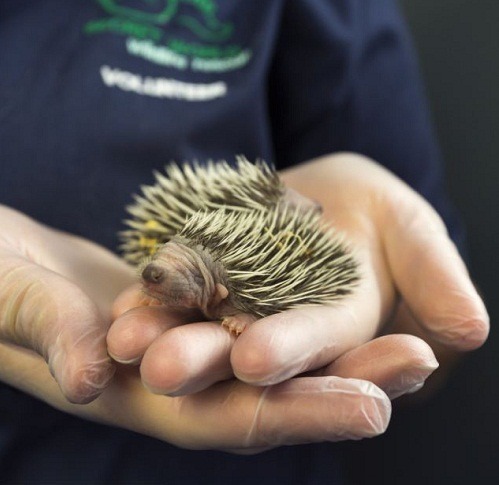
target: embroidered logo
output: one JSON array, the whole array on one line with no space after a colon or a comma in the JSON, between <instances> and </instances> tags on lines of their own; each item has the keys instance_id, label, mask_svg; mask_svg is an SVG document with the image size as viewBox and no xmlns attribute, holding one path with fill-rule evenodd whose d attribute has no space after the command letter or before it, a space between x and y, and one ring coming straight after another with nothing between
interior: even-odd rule
<instances>
[{"instance_id":1,"label":"embroidered logo","mask_svg":"<svg viewBox=\"0 0 499 485\"><path fill-rule=\"evenodd\" d=\"M223 20L219 16L217 0L95 0L108 16L91 20L83 26L83 32L90 36L106 33L112 33L124 36L126 50L129 55L141 58L151 63L181 71L189 71L203 73L224 73L244 68L252 58L252 50L231 41L235 30L233 23ZM189 100L207 100L225 96L228 90L225 81L218 80L212 84L190 84L167 78L149 78L137 73L130 73L121 69L101 65L100 74L105 85L114 87L144 95Z\"/></svg>"},{"instance_id":2,"label":"embroidered logo","mask_svg":"<svg viewBox=\"0 0 499 485\"><path fill-rule=\"evenodd\" d=\"M217 17L217 6L214 0L142 0L140 8L131 6L129 2L121 0L98 0L102 7L115 18L122 19L128 19L129 22L136 23L139 28L144 25L155 25L164 26L170 23L175 23L184 27L194 33L199 39L207 41L225 41L233 32L233 24L221 22ZM181 12L182 6L189 5L194 12L190 14Z\"/></svg>"}]
</instances>

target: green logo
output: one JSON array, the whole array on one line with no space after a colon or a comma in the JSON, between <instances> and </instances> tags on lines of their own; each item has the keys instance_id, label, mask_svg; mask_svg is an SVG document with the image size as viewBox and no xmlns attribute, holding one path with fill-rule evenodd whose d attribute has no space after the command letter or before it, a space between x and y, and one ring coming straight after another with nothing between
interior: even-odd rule
<instances>
[{"instance_id":1,"label":"green logo","mask_svg":"<svg viewBox=\"0 0 499 485\"><path fill-rule=\"evenodd\" d=\"M164 26L171 23L183 26L200 40L211 42L219 42L227 40L233 32L233 24L221 22L217 17L217 6L214 0L142 0L135 2L124 0L97 0L104 10L113 16L111 19L105 19L89 22L85 27L85 32L91 34L106 31L112 31L129 34L139 38L149 38L157 40L161 35L161 30L154 26Z\"/></svg>"},{"instance_id":2,"label":"green logo","mask_svg":"<svg viewBox=\"0 0 499 485\"><path fill-rule=\"evenodd\" d=\"M91 20L84 25L83 30L87 35L95 35L110 32L126 36L126 47L128 54L145 59L156 64L182 70L188 69L199 72L225 72L243 68L252 59L252 51L237 44L227 43L234 32L233 23L221 21L218 16L218 8L216 0L95 0L110 17ZM175 30L177 36L172 36L168 29L163 28L168 25L183 27Z\"/></svg>"}]
</instances>

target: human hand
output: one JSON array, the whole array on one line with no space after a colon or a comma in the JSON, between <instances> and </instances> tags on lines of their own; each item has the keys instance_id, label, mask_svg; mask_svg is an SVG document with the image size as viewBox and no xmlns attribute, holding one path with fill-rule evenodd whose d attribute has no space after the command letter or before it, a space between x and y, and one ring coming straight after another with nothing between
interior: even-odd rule
<instances>
[{"instance_id":1,"label":"human hand","mask_svg":"<svg viewBox=\"0 0 499 485\"><path fill-rule=\"evenodd\" d=\"M390 418L390 402L384 393L370 382L336 377L301 378L268 388L251 386L234 379L219 383L202 392L180 397L155 396L143 387L136 368L120 368L112 380L114 369L107 356L105 342L111 303L118 292L132 281L134 274L123 262L103 249L87 241L49 229L11 209L0 207L0 218L3 230L0 242L0 379L62 410L79 416L143 433L188 448L223 449L246 453L284 444L374 436L384 431ZM206 323L209 328L230 346L235 338L213 323ZM193 318L183 315L169 315L175 325ZM50 368L57 381L53 379L45 360L49 362ZM183 329L197 328L194 324Z\"/></svg>"},{"instance_id":2,"label":"human hand","mask_svg":"<svg viewBox=\"0 0 499 485\"><path fill-rule=\"evenodd\" d=\"M105 339L109 324L112 302L118 293L131 282L134 276L132 270L118 258L102 248L88 241L50 229L7 207L0 206L0 224L2 231L0 238L0 343L27 349L19 353L24 356L28 350L36 352L45 359L63 394L70 402L83 403L91 401L107 386L114 373L114 365L108 356ZM14 384L29 378L12 363L9 379ZM3 344L0 359L7 347ZM2 364L3 372L8 372Z\"/></svg>"},{"instance_id":3,"label":"human hand","mask_svg":"<svg viewBox=\"0 0 499 485\"><path fill-rule=\"evenodd\" d=\"M402 182L378 165L359 156L344 154L321 159L287 171L282 176L287 185L322 204L325 218L333 221L335 226L344 232L352 242L361 266L362 282L352 295L333 306L302 308L263 318L252 325L232 345L221 334L216 336L204 325L179 327L170 320L161 317L161 308L147 309L143 307L128 312L114 323L108 336L109 351L121 362L141 362L142 377L147 386L157 393L181 394L200 390L234 372L241 380L258 385L276 384L298 374L327 366L341 355L367 342L379 333L398 305L410 309L411 315L419 321L422 329L434 338L455 349L465 350L477 347L485 340L488 330L488 318L483 304L473 288L464 266L437 215L424 200ZM123 311L140 304L138 293L133 288L116 303Z\"/></svg>"},{"instance_id":4,"label":"human hand","mask_svg":"<svg viewBox=\"0 0 499 485\"><path fill-rule=\"evenodd\" d=\"M114 310L116 319L108 335L109 350L118 361L140 364L141 380L157 395L147 394L147 399L156 401L164 411L153 415L169 416L165 409L179 409L183 429L165 438L182 446L232 449L249 452L283 444L373 436L382 432L389 422L389 399L418 390L437 365L430 347L421 339L407 335L389 335L371 340L398 309L407 307L420 322L421 329L450 347L463 350L477 347L485 340L488 330L487 314L469 279L465 269L437 216L419 196L380 167L359 157L344 155L317 161L284 174L285 182L323 204L326 218L334 217L335 225L348 234L361 264L362 282L353 294L334 306L301 308L259 320L249 327L237 340L217 323L199 321L199 316L175 313L164 306L151 306L137 287L130 288L117 299ZM150 426L149 433L164 438L165 426ZM233 380L234 371L240 380Z\"/></svg>"},{"instance_id":5,"label":"human hand","mask_svg":"<svg viewBox=\"0 0 499 485\"><path fill-rule=\"evenodd\" d=\"M32 353L25 354L19 348L0 346L0 377L5 381L44 400L58 409L92 420L117 426L160 439L181 447L192 449L214 449L246 454L254 453L277 446L320 441L333 441L375 436L385 431L390 417L390 401L380 389L369 382L354 379L302 377L269 388L252 386L234 379L218 383L201 392L177 397L154 395L143 387L136 367L119 365L114 378L98 398L84 406L72 405L62 395L43 360ZM12 380L12 367L23 374L23 380Z\"/></svg>"},{"instance_id":6,"label":"human hand","mask_svg":"<svg viewBox=\"0 0 499 485\"><path fill-rule=\"evenodd\" d=\"M324 218L330 221L352 241L361 264L362 282L352 296L333 308L316 309L316 314L300 308L291 319L292 327L284 314L259 322L242 339L237 341L232 351L232 362L237 376L250 382L268 384L305 370L320 367L374 336L389 331L415 334L428 342L444 363L458 351L472 350L482 345L488 336L489 324L487 312L470 279L466 269L440 218L427 202L404 183L376 163L354 154L340 154L325 157L287 171L283 175L284 183L307 196L320 201L324 209ZM289 328L293 328L294 339L287 337Z\"/></svg>"}]
</instances>

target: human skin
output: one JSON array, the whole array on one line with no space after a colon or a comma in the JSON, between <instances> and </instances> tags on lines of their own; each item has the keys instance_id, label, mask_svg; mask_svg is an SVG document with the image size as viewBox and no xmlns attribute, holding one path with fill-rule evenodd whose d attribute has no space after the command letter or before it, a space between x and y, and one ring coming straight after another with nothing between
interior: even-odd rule
<instances>
[{"instance_id":1,"label":"human skin","mask_svg":"<svg viewBox=\"0 0 499 485\"><path fill-rule=\"evenodd\" d=\"M379 166L360 157L344 154L320 159L283 173L286 184L323 204L324 214L354 242L362 268L363 280L357 291L339 306L294 310L256 321L237 339L215 322L202 322L197 315L174 312L163 306L152 305L132 283L137 276L118 257L87 241L45 227L8 208L0 208L3 231L0 247L0 378L66 412L144 433L187 448L229 450L249 454L277 445L375 436L385 430L390 418L390 398L418 389L437 366L431 347L418 337L403 335L378 336L397 307L406 306L425 333L451 348L468 351L481 345L488 335L487 313L438 217L419 196ZM118 360L130 365L115 365L108 357L107 350ZM45 359L58 383L51 377Z\"/></svg>"},{"instance_id":2,"label":"human skin","mask_svg":"<svg viewBox=\"0 0 499 485\"><path fill-rule=\"evenodd\" d=\"M231 348L220 346L215 342L194 353L183 342L186 331L195 332L192 328L162 328L147 317L145 308L131 309L141 297L136 288L129 289L117 301L118 313L125 313L113 323L108 338L109 349L114 358L123 362L140 362L142 378L148 387L158 393L180 394L201 389L212 383L212 374L208 371L203 377L203 365L195 372L188 366L178 367L177 362L205 360L226 370L225 376L233 372L243 381L257 385L275 384L302 373L327 366L340 356L384 332L387 322L391 322L390 331L417 333L448 358L455 351L473 350L485 342L488 332L488 318L486 310L471 281L465 267L440 218L430 205L404 183L380 166L365 158L350 154L341 154L322 158L286 171L281 175L285 183L302 194L321 203L325 219L333 222L335 227L344 232L353 246L360 265L361 282L354 293L337 305L296 309L261 319L244 331Z\"/></svg>"}]
</instances>

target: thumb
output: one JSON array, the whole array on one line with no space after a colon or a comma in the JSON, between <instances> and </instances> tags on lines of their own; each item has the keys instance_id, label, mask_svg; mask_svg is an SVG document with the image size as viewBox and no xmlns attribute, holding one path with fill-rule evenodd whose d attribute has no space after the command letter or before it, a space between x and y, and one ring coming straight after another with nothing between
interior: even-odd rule
<instances>
[{"instance_id":1,"label":"thumb","mask_svg":"<svg viewBox=\"0 0 499 485\"><path fill-rule=\"evenodd\" d=\"M59 275L35 264L17 255L1 252L0 258L0 340L24 347L36 352L45 358L52 374L58 383L63 393L70 402L82 404L87 403L96 398L107 385L114 373L114 368L107 354L105 340L107 327L96 306L78 286Z\"/></svg>"}]
</instances>

